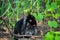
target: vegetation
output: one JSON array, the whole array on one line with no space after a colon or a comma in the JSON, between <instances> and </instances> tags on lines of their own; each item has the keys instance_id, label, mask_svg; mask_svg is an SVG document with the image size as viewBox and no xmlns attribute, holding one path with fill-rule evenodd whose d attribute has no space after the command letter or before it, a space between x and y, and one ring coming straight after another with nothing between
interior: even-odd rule
<instances>
[{"instance_id":1,"label":"vegetation","mask_svg":"<svg viewBox=\"0 0 60 40\"><path fill-rule=\"evenodd\" d=\"M37 21L41 22L45 20L45 19L47 19L47 23L46 20L45 22L49 28L53 28L46 34L45 33L45 38L43 39L48 40L59 40L60 36L60 32L52 30L52 29L57 28L55 29L60 28L60 0L0 0L0 20L1 18L0 23L1 27L0 28L6 27L4 26L7 24L4 24L7 22L9 28L12 29L14 28L12 27L14 27L16 22L20 19L20 15L24 14L23 15L23 16L28 15L26 14L30 13L35 17ZM4 22L5 19L5 23ZM60 30L59 29L59 31L60 31Z\"/></svg>"}]
</instances>

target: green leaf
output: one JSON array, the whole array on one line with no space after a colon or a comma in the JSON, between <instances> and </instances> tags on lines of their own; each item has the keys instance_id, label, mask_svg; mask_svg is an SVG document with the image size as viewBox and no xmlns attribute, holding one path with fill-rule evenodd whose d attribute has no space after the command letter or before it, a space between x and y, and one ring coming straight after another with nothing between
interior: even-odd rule
<instances>
[{"instance_id":1,"label":"green leaf","mask_svg":"<svg viewBox=\"0 0 60 40\"><path fill-rule=\"evenodd\" d=\"M53 27L56 28L58 27L58 23L56 21L52 21Z\"/></svg>"},{"instance_id":2,"label":"green leaf","mask_svg":"<svg viewBox=\"0 0 60 40\"><path fill-rule=\"evenodd\" d=\"M43 17L44 16L40 13L38 13L37 19L38 21L42 21Z\"/></svg>"},{"instance_id":3,"label":"green leaf","mask_svg":"<svg viewBox=\"0 0 60 40\"><path fill-rule=\"evenodd\" d=\"M54 38L53 34L50 32L48 32L45 36L45 40L53 40Z\"/></svg>"},{"instance_id":4,"label":"green leaf","mask_svg":"<svg viewBox=\"0 0 60 40\"><path fill-rule=\"evenodd\" d=\"M55 40L60 40L60 36L56 35Z\"/></svg>"},{"instance_id":5,"label":"green leaf","mask_svg":"<svg viewBox=\"0 0 60 40\"><path fill-rule=\"evenodd\" d=\"M57 28L58 27L58 23L55 21L48 21L48 26L50 27Z\"/></svg>"},{"instance_id":6,"label":"green leaf","mask_svg":"<svg viewBox=\"0 0 60 40\"><path fill-rule=\"evenodd\" d=\"M21 5L24 6L27 4L23 1L22 3L21 1Z\"/></svg>"},{"instance_id":7,"label":"green leaf","mask_svg":"<svg viewBox=\"0 0 60 40\"><path fill-rule=\"evenodd\" d=\"M35 12L33 15L38 21L42 21L43 17L44 16L40 13L38 13L38 16Z\"/></svg>"},{"instance_id":8,"label":"green leaf","mask_svg":"<svg viewBox=\"0 0 60 40\"><path fill-rule=\"evenodd\" d=\"M52 2L51 5L51 6L53 10L51 11L54 11L57 7L57 3L56 2Z\"/></svg>"},{"instance_id":9,"label":"green leaf","mask_svg":"<svg viewBox=\"0 0 60 40\"><path fill-rule=\"evenodd\" d=\"M37 12L39 12L40 8L40 6L38 2L37 3Z\"/></svg>"},{"instance_id":10,"label":"green leaf","mask_svg":"<svg viewBox=\"0 0 60 40\"><path fill-rule=\"evenodd\" d=\"M35 13L31 14L37 19L37 14Z\"/></svg>"},{"instance_id":11,"label":"green leaf","mask_svg":"<svg viewBox=\"0 0 60 40\"><path fill-rule=\"evenodd\" d=\"M49 17L51 17L51 14L48 14L48 13L44 15L44 18Z\"/></svg>"},{"instance_id":12,"label":"green leaf","mask_svg":"<svg viewBox=\"0 0 60 40\"><path fill-rule=\"evenodd\" d=\"M45 36L44 40L55 40L53 39L57 40L60 40L60 32L57 32L52 31L48 32Z\"/></svg>"},{"instance_id":13,"label":"green leaf","mask_svg":"<svg viewBox=\"0 0 60 40\"><path fill-rule=\"evenodd\" d=\"M59 34L60 36L60 32L54 32L55 34Z\"/></svg>"},{"instance_id":14,"label":"green leaf","mask_svg":"<svg viewBox=\"0 0 60 40\"><path fill-rule=\"evenodd\" d=\"M49 10L50 8L50 7L49 3L46 3L46 9Z\"/></svg>"},{"instance_id":15,"label":"green leaf","mask_svg":"<svg viewBox=\"0 0 60 40\"><path fill-rule=\"evenodd\" d=\"M56 19L60 16L59 15L58 13L54 15L55 20Z\"/></svg>"},{"instance_id":16,"label":"green leaf","mask_svg":"<svg viewBox=\"0 0 60 40\"><path fill-rule=\"evenodd\" d=\"M56 0L57 4L60 5L60 0Z\"/></svg>"},{"instance_id":17,"label":"green leaf","mask_svg":"<svg viewBox=\"0 0 60 40\"><path fill-rule=\"evenodd\" d=\"M52 21L48 21L49 28L50 27L52 27Z\"/></svg>"},{"instance_id":18,"label":"green leaf","mask_svg":"<svg viewBox=\"0 0 60 40\"><path fill-rule=\"evenodd\" d=\"M58 8L57 7L57 3L56 2L52 2L51 5L53 8L54 9Z\"/></svg>"},{"instance_id":19,"label":"green leaf","mask_svg":"<svg viewBox=\"0 0 60 40\"><path fill-rule=\"evenodd\" d=\"M60 15L60 7L58 10L58 14Z\"/></svg>"}]
</instances>

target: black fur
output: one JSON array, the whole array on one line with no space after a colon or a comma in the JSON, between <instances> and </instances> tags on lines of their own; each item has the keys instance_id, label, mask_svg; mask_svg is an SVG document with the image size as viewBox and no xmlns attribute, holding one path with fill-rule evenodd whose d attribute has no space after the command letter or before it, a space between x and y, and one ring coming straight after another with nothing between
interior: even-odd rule
<instances>
[{"instance_id":1,"label":"black fur","mask_svg":"<svg viewBox=\"0 0 60 40\"><path fill-rule=\"evenodd\" d=\"M31 34L31 35L34 35L37 34L35 33L35 29L36 29L37 23L36 23L35 17L29 14L28 16L26 17L26 21L25 21L26 22L25 25L24 25L24 20L25 18L24 18L18 21L15 25L15 28L14 28L14 34L18 34L19 33L20 35L29 35L29 34L27 34L26 32L30 32L30 28L32 30L32 32L34 32L34 33ZM19 40L17 38L14 38L15 40ZM30 24L27 26L28 23ZM22 32L24 33L22 34ZM30 20L31 20L31 23ZM31 28L31 27L33 27ZM24 26L24 27L23 27ZM23 28L23 29L22 28Z\"/></svg>"}]
</instances>

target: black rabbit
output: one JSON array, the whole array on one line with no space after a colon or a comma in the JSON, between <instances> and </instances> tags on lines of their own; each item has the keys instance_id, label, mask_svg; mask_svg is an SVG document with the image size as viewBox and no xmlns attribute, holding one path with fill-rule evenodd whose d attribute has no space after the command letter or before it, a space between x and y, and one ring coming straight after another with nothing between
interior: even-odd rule
<instances>
[{"instance_id":1,"label":"black rabbit","mask_svg":"<svg viewBox=\"0 0 60 40\"><path fill-rule=\"evenodd\" d=\"M15 24L14 33L14 34L18 34L19 33L21 35L36 35L37 33L37 26L36 28L37 24L34 16L30 14L28 14L28 16L20 20ZM15 37L14 39L17 40L19 39Z\"/></svg>"}]
</instances>

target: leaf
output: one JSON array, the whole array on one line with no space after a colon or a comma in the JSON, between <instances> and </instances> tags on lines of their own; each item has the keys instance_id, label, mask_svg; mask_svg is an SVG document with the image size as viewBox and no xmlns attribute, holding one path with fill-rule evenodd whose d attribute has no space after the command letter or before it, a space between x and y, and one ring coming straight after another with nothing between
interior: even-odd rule
<instances>
[{"instance_id":1,"label":"leaf","mask_svg":"<svg viewBox=\"0 0 60 40\"><path fill-rule=\"evenodd\" d=\"M51 6L53 10L51 11L54 11L57 7L57 3L56 2L52 2L51 5Z\"/></svg>"},{"instance_id":2,"label":"leaf","mask_svg":"<svg viewBox=\"0 0 60 40\"><path fill-rule=\"evenodd\" d=\"M37 12L39 12L40 8L40 6L37 2Z\"/></svg>"},{"instance_id":3,"label":"leaf","mask_svg":"<svg viewBox=\"0 0 60 40\"><path fill-rule=\"evenodd\" d=\"M52 27L52 23L53 22L49 21L48 22L49 27Z\"/></svg>"},{"instance_id":4,"label":"leaf","mask_svg":"<svg viewBox=\"0 0 60 40\"><path fill-rule=\"evenodd\" d=\"M60 32L57 32L51 31L49 32L45 35L45 39L43 40L60 40Z\"/></svg>"},{"instance_id":5,"label":"leaf","mask_svg":"<svg viewBox=\"0 0 60 40\"><path fill-rule=\"evenodd\" d=\"M58 10L58 14L60 15L60 7Z\"/></svg>"},{"instance_id":6,"label":"leaf","mask_svg":"<svg viewBox=\"0 0 60 40\"><path fill-rule=\"evenodd\" d=\"M56 34L55 39L56 40L60 40L60 32L53 32Z\"/></svg>"},{"instance_id":7,"label":"leaf","mask_svg":"<svg viewBox=\"0 0 60 40\"><path fill-rule=\"evenodd\" d=\"M43 17L44 16L40 13L38 13L37 21L38 19L38 21L42 21Z\"/></svg>"},{"instance_id":8,"label":"leaf","mask_svg":"<svg viewBox=\"0 0 60 40\"><path fill-rule=\"evenodd\" d=\"M58 8L57 7L57 3L56 2L52 2L51 5L53 8L54 9Z\"/></svg>"},{"instance_id":9,"label":"leaf","mask_svg":"<svg viewBox=\"0 0 60 40\"><path fill-rule=\"evenodd\" d=\"M54 32L55 34L59 34L60 36L60 32Z\"/></svg>"},{"instance_id":10,"label":"leaf","mask_svg":"<svg viewBox=\"0 0 60 40\"><path fill-rule=\"evenodd\" d=\"M56 28L58 27L58 23L56 21L52 21L53 27Z\"/></svg>"},{"instance_id":11,"label":"leaf","mask_svg":"<svg viewBox=\"0 0 60 40\"><path fill-rule=\"evenodd\" d=\"M56 19L60 16L59 15L58 13L54 15L55 20Z\"/></svg>"},{"instance_id":12,"label":"leaf","mask_svg":"<svg viewBox=\"0 0 60 40\"><path fill-rule=\"evenodd\" d=\"M53 12L54 11L52 7L50 7L49 11Z\"/></svg>"},{"instance_id":13,"label":"leaf","mask_svg":"<svg viewBox=\"0 0 60 40\"><path fill-rule=\"evenodd\" d=\"M38 16L35 12L33 15L38 21L42 21L43 17L44 16L40 13L38 13Z\"/></svg>"},{"instance_id":14,"label":"leaf","mask_svg":"<svg viewBox=\"0 0 60 40\"><path fill-rule=\"evenodd\" d=\"M51 14L46 14L45 13L44 18L49 17L51 17Z\"/></svg>"},{"instance_id":15,"label":"leaf","mask_svg":"<svg viewBox=\"0 0 60 40\"><path fill-rule=\"evenodd\" d=\"M45 40L53 40L54 38L53 34L49 32L45 35Z\"/></svg>"},{"instance_id":16,"label":"leaf","mask_svg":"<svg viewBox=\"0 0 60 40\"><path fill-rule=\"evenodd\" d=\"M33 15L37 20L37 14L35 13L33 13Z\"/></svg>"},{"instance_id":17,"label":"leaf","mask_svg":"<svg viewBox=\"0 0 60 40\"><path fill-rule=\"evenodd\" d=\"M58 27L58 23L55 21L48 21L49 28L50 27L57 28Z\"/></svg>"},{"instance_id":18,"label":"leaf","mask_svg":"<svg viewBox=\"0 0 60 40\"><path fill-rule=\"evenodd\" d=\"M26 3L24 1L20 3L22 4L20 5L25 6Z\"/></svg>"},{"instance_id":19,"label":"leaf","mask_svg":"<svg viewBox=\"0 0 60 40\"><path fill-rule=\"evenodd\" d=\"M60 5L60 0L56 0L57 4Z\"/></svg>"},{"instance_id":20,"label":"leaf","mask_svg":"<svg viewBox=\"0 0 60 40\"><path fill-rule=\"evenodd\" d=\"M46 3L46 9L49 10L50 8L50 7L49 3Z\"/></svg>"},{"instance_id":21,"label":"leaf","mask_svg":"<svg viewBox=\"0 0 60 40\"><path fill-rule=\"evenodd\" d=\"M60 40L60 36L56 35L55 40Z\"/></svg>"}]
</instances>

